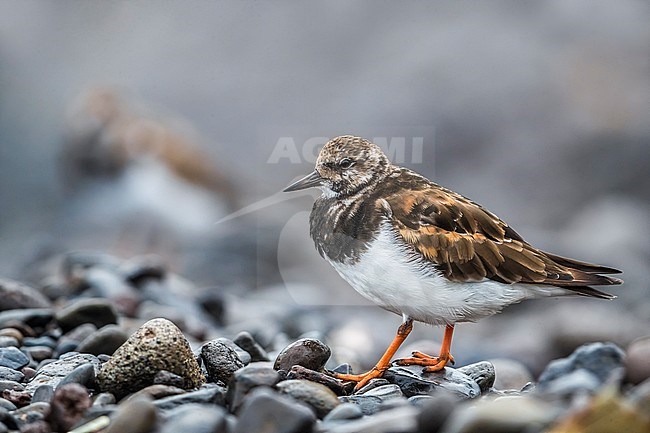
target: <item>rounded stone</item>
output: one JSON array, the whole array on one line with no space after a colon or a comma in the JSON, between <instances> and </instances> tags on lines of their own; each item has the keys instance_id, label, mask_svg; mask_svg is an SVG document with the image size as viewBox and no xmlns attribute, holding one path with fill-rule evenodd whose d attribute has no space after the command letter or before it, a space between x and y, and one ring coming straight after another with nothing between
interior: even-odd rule
<instances>
[{"instance_id":1,"label":"rounded stone","mask_svg":"<svg viewBox=\"0 0 650 433\"><path fill-rule=\"evenodd\" d=\"M219 407L209 406L202 404L190 403L171 410L167 414L167 421L160 430L160 433L178 433L182 432L203 433L212 433L225 431L226 427L226 411Z\"/></svg>"},{"instance_id":2,"label":"rounded stone","mask_svg":"<svg viewBox=\"0 0 650 433\"><path fill-rule=\"evenodd\" d=\"M363 417L363 413L359 406L359 405L351 403L341 403L331 411L327 414L323 420L326 422L339 421L345 420L356 419Z\"/></svg>"},{"instance_id":3,"label":"rounded stone","mask_svg":"<svg viewBox=\"0 0 650 433\"><path fill-rule=\"evenodd\" d=\"M86 323L90 323L100 328L106 325L117 323L117 313L115 308L109 300L98 298L96 299L82 299L71 304L59 311L56 315L57 322L64 332L71 330L78 326Z\"/></svg>"},{"instance_id":4,"label":"rounded stone","mask_svg":"<svg viewBox=\"0 0 650 433\"><path fill-rule=\"evenodd\" d=\"M156 424L157 416L156 410L151 401L145 398L140 398L126 402L120 406L114 416L110 425L105 433L148 433L152 432Z\"/></svg>"},{"instance_id":5,"label":"rounded stone","mask_svg":"<svg viewBox=\"0 0 650 433\"><path fill-rule=\"evenodd\" d=\"M457 371L467 375L473 379L479 386L481 392L485 392L494 385L495 379L495 368L489 361L482 361L472 364L457 368Z\"/></svg>"},{"instance_id":6,"label":"rounded stone","mask_svg":"<svg viewBox=\"0 0 650 433\"><path fill-rule=\"evenodd\" d=\"M31 287L16 281L2 278L0 278L0 311L30 308L45 308L50 306L51 302L37 290Z\"/></svg>"},{"instance_id":7,"label":"rounded stone","mask_svg":"<svg viewBox=\"0 0 650 433\"><path fill-rule=\"evenodd\" d=\"M494 388L498 390L509 390L511 389L518 390L522 389L525 385L533 380L532 374L524 364L516 360L505 358L497 358L489 360L495 367L495 376Z\"/></svg>"},{"instance_id":8,"label":"rounded stone","mask_svg":"<svg viewBox=\"0 0 650 433\"><path fill-rule=\"evenodd\" d=\"M81 353L90 353L96 355L104 354L111 355L128 339L128 334L117 325L106 325L86 337L77 347L77 351Z\"/></svg>"},{"instance_id":9,"label":"rounded stone","mask_svg":"<svg viewBox=\"0 0 650 433\"><path fill-rule=\"evenodd\" d=\"M650 336L633 341L627 349L626 359L625 363L626 367L627 380L634 384L638 384L649 378L650 378Z\"/></svg>"},{"instance_id":10,"label":"rounded stone","mask_svg":"<svg viewBox=\"0 0 650 433\"><path fill-rule=\"evenodd\" d=\"M11 368L17 370L29 364L30 361L27 355L26 355L16 347L9 347L5 348L0 348L0 366Z\"/></svg>"},{"instance_id":11,"label":"rounded stone","mask_svg":"<svg viewBox=\"0 0 650 433\"><path fill-rule=\"evenodd\" d=\"M243 404L233 433L268 432L311 432L316 420L313 411L292 399L274 392L270 389L265 387L259 387L250 392Z\"/></svg>"},{"instance_id":12,"label":"rounded stone","mask_svg":"<svg viewBox=\"0 0 650 433\"><path fill-rule=\"evenodd\" d=\"M118 399L129 393L137 391L153 383L154 378L159 371L164 370L174 373L184 378L183 389L198 388L205 380L188 342L178 327L168 320L160 318L148 321L137 330L114 354L103 366L97 377L97 381L100 389L114 394Z\"/></svg>"},{"instance_id":13,"label":"rounded stone","mask_svg":"<svg viewBox=\"0 0 650 433\"><path fill-rule=\"evenodd\" d=\"M309 338L304 338L296 341L283 349L278 355L273 366L277 370L289 371L295 365L299 365L309 369L317 371L322 369L331 355L331 351L329 347L317 339Z\"/></svg>"},{"instance_id":14,"label":"rounded stone","mask_svg":"<svg viewBox=\"0 0 650 433\"><path fill-rule=\"evenodd\" d=\"M212 340L202 346L201 351L201 356L211 381L214 382L220 381L227 384L230 380L235 372L245 366L235 350L223 341L216 340Z\"/></svg>"},{"instance_id":15,"label":"rounded stone","mask_svg":"<svg viewBox=\"0 0 650 433\"><path fill-rule=\"evenodd\" d=\"M318 417L322 419L324 417L340 403L336 395L327 387L321 384L304 380L286 380L276 385L276 387L280 393L288 395L299 401L301 401L312 407Z\"/></svg>"}]
</instances>

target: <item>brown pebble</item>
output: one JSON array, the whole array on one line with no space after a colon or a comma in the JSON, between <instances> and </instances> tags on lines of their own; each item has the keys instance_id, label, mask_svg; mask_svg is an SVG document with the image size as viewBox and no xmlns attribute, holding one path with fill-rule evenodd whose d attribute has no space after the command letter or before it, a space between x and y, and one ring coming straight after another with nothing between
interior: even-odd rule
<instances>
[{"instance_id":1,"label":"brown pebble","mask_svg":"<svg viewBox=\"0 0 650 433\"><path fill-rule=\"evenodd\" d=\"M340 396L343 395L348 395L354 389L354 384L337 379L326 374L308 369L299 365L294 365L289 372L286 377L288 380L293 379L307 380L321 384L326 386L336 394Z\"/></svg>"},{"instance_id":2,"label":"brown pebble","mask_svg":"<svg viewBox=\"0 0 650 433\"><path fill-rule=\"evenodd\" d=\"M7 390L2 391L2 398L9 401L18 407L23 407L30 404L31 400L31 394L26 391L18 391L9 389L5 389Z\"/></svg>"},{"instance_id":3,"label":"brown pebble","mask_svg":"<svg viewBox=\"0 0 650 433\"><path fill-rule=\"evenodd\" d=\"M45 418L50 424L54 431L68 431L80 420L85 412L92 404L86 388L76 383L70 383L57 388L51 402L50 411Z\"/></svg>"},{"instance_id":4,"label":"brown pebble","mask_svg":"<svg viewBox=\"0 0 650 433\"><path fill-rule=\"evenodd\" d=\"M4 336L11 337L15 338L18 342L18 343L22 345L23 335L18 329L6 327L7 328L0 329L0 336Z\"/></svg>"},{"instance_id":5,"label":"brown pebble","mask_svg":"<svg viewBox=\"0 0 650 433\"><path fill-rule=\"evenodd\" d=\"M22 374L23 372L24 378L24 382L28 382L30 380L36 375L37 371L35 369L26 366L21 369Z\"/></svg>"}]
</instances>

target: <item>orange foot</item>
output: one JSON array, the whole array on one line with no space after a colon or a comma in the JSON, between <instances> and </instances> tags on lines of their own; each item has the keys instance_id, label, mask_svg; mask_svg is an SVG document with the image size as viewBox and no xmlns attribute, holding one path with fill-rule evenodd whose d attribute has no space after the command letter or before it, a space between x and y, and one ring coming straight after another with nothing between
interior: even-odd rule
<instances>
[{"instance_id":1,"label":"orange foot","mask_svg":"<svg viewBox=\"0 0 650 433\"><path fill-rule=\"evenodd\" d=\"M437 357L431 356L415 350L410 358L403 358L393 361L398 365L404 366L415 365L425 366L423 372L433 372L442 370L448 363L452 365L455 363L453 356L449 353L443 353Z\"/></svg>"},{"instance_id":2,"label":"orange foot","mask_svg":"<svg viewBox=\"0 0 650 433\"><path fill-rule=\"evenodd\" d=\"M336 378L344 381L348 381L357 382L355 386L354 391L356 391L360 389L368 383L372 379L381 377L389 366L388 364L384 367L380 368L376 366L368 372L361 374L356 375L352 374L346 374L331 372L331 375Z\"/></svg>"}]
</instances>

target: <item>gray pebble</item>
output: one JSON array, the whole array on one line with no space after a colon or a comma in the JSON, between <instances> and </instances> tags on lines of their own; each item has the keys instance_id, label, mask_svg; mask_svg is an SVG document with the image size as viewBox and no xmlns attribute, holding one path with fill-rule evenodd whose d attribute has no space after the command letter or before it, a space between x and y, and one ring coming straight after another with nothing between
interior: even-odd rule
<instances>
[{"instance_id":1,"label":"gray pebble","mask_svg":"<svg viewBox=\"0 0 650 433\"><path fill-rule=\"evenodd\" d=\"M190 403L171 410L166 414L167 422L163 424L160 433L179 433L183 432L200 433L209 433L224 432L226 428L226 411L220 407L210 406L203 404Z\"/></svg>"},{"instance_id":2,"label":"gray pebble","mask_svg":"<svg viewBox=\"0 0 650 433\"><path fill-rule=\"evenodd\" d=\"M20 282L4 278L0 278L0 311L31 308L39 308L50 307L51 302L37 290Z\"/></svg>"},{"instance_id":3,"label":"gray pebble","mask_svg":"<svg viewBox=\"0 0 650 433\"><path fill-rule=\"evenodd\" d=\"M56 389L60 382L77 367L88 363L92 364L96 371L100 368L99 360L95 356L87 354L78 354L73 353L63 355L60 359L43 366L38 369L36 376L26 385L26 391L33 392L41 385L46 384L51 386Z\"/></svg>"},{"instance_id":4,"label":"gray pebble","mask_svg":"<svg viewBox=\"0 0 650 433\"><path fill-rule=\"evenodd\" d=\"M510 389L521 390L523 386L532 381L533 377L527 367L522 363L513 359L503 358L490 359L490 361L495 367L495 377L494 388L501 390L508 390Z\"/></svg>"},{"instance_id":5,"label":"gray pebble","mask_svg":"<svg viewBox=\"0 0 650 433\"><path fill-rule=\"evenodd\" d=\"M280 381L280 377L279 373L270 367L268 363L252 363L236 371L228 384L227 400L229 408L232 412L236 412L239 408L245 397L252 389L261 386L266 386L271 387L275 385Z\"/></svg>"},{"instance_id":6,"label":"gray pebble","mask_svg":"<svg viewBox=\"0 0 650 433\"><path fill-rule=\"evenodd\" d=\"M267 353L257 341L253 337L250 333L244 331L239 333L234 340L234 343L250 354L251 362L264 361L268 361L270 360Z\"/></svg>"},{"instance_id":7,"label":"gray pebble","mask_svg":"<svg viewBox=\"0 0 650 433\"><path fill-rule=\"evenodd\" d=\"M154 406L151 401L141 398L125 402L115 413L111 423L105 433L150 433L153 431L157 421L157 414Z\"/></svg>"},{"instance_id":8,"label":"gray pebble","mask_svg":"<svg viewBox=\"0 0 650 433\"><path fill-rule=\"evenodd\" d=\"M325 386L321 384L304 380L284 380L275 386L281 394L285 394L312 407L318 418L322 418L328 414L334 408L339 405L339 401L335 393Z\"/></svg>"},{"instance_id":9,"label":"gray pebble","mask_svg":"<svg viewBox=\"0 0 650 433\"><path fill-rule=\"evenodd\" d=\"M105 393L101 393L94 397L93 406L97 407L101 407L115 404L116 400L114 396L110 393L103 392Z\"/></svg>"},{"instance_id":10,"label":"gray pebble","mask_svg":"<svg viewBox=\"0 0 650 433\"><path fill-rule=\"evenodd\" d=\"M361 418L364 415L359 406L359 405L351 403L341 403L330 412L326 415L323 421L327 422L348 420Z\"/></svg>"},{"instance_id":11,"label":"gray pebble","mask_svg":"<svg viewBox=\"0 0 650 433\"><path fill-rule=\"evenodd\" d=\"M601 385L601 383L596 376L589 371L584 369L577 369L544 384L543 393L560 396L567 397L577 394L595 394Z\"/></svg>"},{"instance_id":12,"label":"gray pebble","mask_svg":"<svg viewBox=\"0 0 650 433\"><path fill-rule=\"evenodd\" d=\"M58 311L56 315L57 322L64 332L71 330L80 325L86 323L90 323L99 328L106 325L117 323L117 313L113 304L109 300L100 298L92 299L83 299L75 302Z\"/></svg>"},{"instance_id":13,"label":"gray pebble","mask_svg":"<svg viewBox=\"0 0 650 433\"><path fill-rule=\"evenodd\" d=\"M480 394L480 389L477 383L470 377L450 367L446 367L442 370L437 372L427 373L422 372L422 368L418 366L410 366L408 367L391 367L384 374L384 378L400 387L405 396L410 397L414 395L428 395L437 390L444 390L466 399L478 397Z\"/></svg>"},{"instance_id":14,"label":"gray pebble","mask_svg":"<svg viewBox=\"0 0 650 433\"><path fill-rule=\"evenodd\" d=\"M581 346L577 349L567 358L560 359L550 362L540 376L538 385L538 389L542 391L553 381L578 369L583 369L594 375L601 384L607 380L614 370L623 368L625 354L620 348L612 343L592 343Z\"/></svg>"},{"instance_id":15,"label":"gray pebble","mask_svg":"<svg viewBox=\"0 0 650 433\"><path fill-rule=\"evenodd\" d=\"M375 414L380 411L380 406L382 403L382 398L375 396L369 396L361 394L361 395L342 396L338 398L341 403L351 403L357 405L361 411L365 415L371 415Z\"/></svg>"},{"instance_id":16,"label":"gray pebble","mask_svg":"<svg viewBox=\"0 0 650 433\"><path fill-rule=\"evenodd\" d=\"M637 384L642 382L650 377L650 336L633 341L628 347L625 360L627 379L631 384Z\"/></svg>"},{"instance_id":17,"label":"gray pebble","mask_svg":"<svg viewBox=\"0 0 650 433\"><path fill-rule=\"evenodd\" d=\"M154 404L159 410L166 411L177 407L183 405L191 403L205 404L223 406L225 405L226 388L215 385L210 386L207 386L196 391L189 392L182 394L163 398L155 401Z\"/></svg>"},{"instance_id":18,"label":"gray pebble","mask_svg":"<svg viewBox=\"0 0 650 433\"><path fill-rule=\"evenodd\" d=\"M106 325L87 336L84 340L80 342L76 350L81 353L90 353L96 355L104 354L111 355L123 344L126 342L129 337L126 332L116 325Z\"/></svg>"},{"instance_id":19,"label":"gray pebble","mask_svg":"<svg viewBox=\"0 0 650 433\"><path fill-rule=\"evenodd\" d=\"M51 358L53 356L53 352L52 348L45 346L34 346L32 347L25 347L21 348L22 351L30 356L34 361L39 362L45 359Z\"/></svg>"},{"instance_id":20,"label":"gray pebble","mask_svg":"<svg viewBox=\"0 0 650 433\"><path fill-rule=\"evenodd\" d=\"M331 355L331 351L329 347L320 341L312 338L306 338L296 341L283 349L278 355L275 361L274 368L277 370L282 370L288 372L295 365L299 365L312 370L318 371L322 369Z\"/></svg>"},{"instance_id":21,"label":"gray pebble","mask_svg":"<svg viewBox=\"0 0 650 433\"><path fill-rule=\"evenodd\" d=\"M303 433L311 431L316 420L314 413L309 408L297 403L291 398L280 395L265 387L258 387L251 392L244 402L236 425L233 433L248 433L255 432L276 433Z\"/></svg>"},{"instance_id":22,"label":"gray pebble","mask_svg":"<svg viewBox=\"0 0 650 433\"><path fill-rule=\"evenodd\" d=\"M12 326L17 326L17 323L21 323L33 328L36 327L44 327L53 321L54 315L54 311L49 308L31 308L29 309L8 310L6 311L0 312L0 328L13 324Z\"/></svg>"},{"instance_id":23,"label":"gray pebble","mask_svg":"<svg viewBox=\"0 0 650 433\"><path fill-rule=\"evenodd\" d=\"M41 346L45 346L51 349L55 348L57 343L55 339L47 336L42 336L38 337L25 337L23 340L22 346L28 347Z\"/></svg>"},{"instance_id":24,"label":"gray pebble","mask_svg":"<svg viewBox=\"0 0 650 433\"><path fill-rule=\"evenodd\" d=\"M87 363L78 366L72 371L68 374L60 381L59 386L62 386L69 383L76 383L84 386L89 389L96 389L96 366L91 363Z\"/></svg>"},{"instance_id":25,"label":"gray pebble","mask_svg":"<svg viewBox=\"0 0 650 433\"><path fill-rule=\"evenodd\" d=\"M18 427L21 428L26 425L44 419L45 415L50 409L50 404L45 402L36 402L20 408L13 411L12 415L16 419Z\"/></svg>"},{"instance_id":26,"label":"gray pebble","mask_svg":"<svg viewBox=\"0 0 650 433\"><path fill-rule=\"evenodd\" d=\"M458 372L465 374L473 379L479 386L482 393L487 391L494 385L495 379L495 369L491 362L486 361L483 361L457 368Z\"/></svg>"},{"instance_id":27,"label":"gray pebble","mask_svg":"<svg viewBox=\"0 0 650 433\"><path fill-rule=\"evenodd\" d=\"M369 396L375 396L380 398L384 402L392 399L405 397L398 385L392 384L387 384L372 389L364 393L364 395Z\"/></svg>"},{"instance_id":28,"label":"gray pebble","mask_svg":"<svg viewBox=\"0 0 650 433\"><path fill-rule=\"evenodd\" d=\"M0 380L6 380L10 381L21 382L24 378L24 374L19 371L6 367L0 366Z\"/></svg>"},{"instance_id":29,"label":"gray pebble","mask_svg":"<svg viewBox=\"0 0 650 433\"><path fill-rule=\"evenodd\" d=\"M0 366L6 367L18 370L25 366L29 364L30 360L28 356L26 355L16 347L8 347L6 348L0 348Z\"/></svg>"},{"instance_id":30,"label":"gray pebble","mask_svg":"<svg viewBox=\"0 0 650 433\"><path fill-rule=\"evenodd\" d=\"M8 336L0 336L0 348L13 347L18 347L20 344L18 340L14 337Z\"/></svg>"},{"instance_id":31,"label":"gray pebble","mask_svg":"<svg viewBox=\"0 0 650 433\"><path fill-rule=\"evenodd\" d=\"M37 387L34 392L32 398L32 402L45 402L49 403L52 399L54 392L54 388L49 385L42 385Z\"/></svg>"},{"instance_id":32,"label":"gray pebble","mask_svg":"<svg viewBox=\"0 0 650 433\"><path fill-rule=\"evenodd\" d=\"M228 383L235 372L244 366L244 364L235 350L223 341L216 340L212 340L203 345L201 349L201 357L205 366L211 381L215 382L219 381L226 384Z\"/></svg>"}]
</instances>

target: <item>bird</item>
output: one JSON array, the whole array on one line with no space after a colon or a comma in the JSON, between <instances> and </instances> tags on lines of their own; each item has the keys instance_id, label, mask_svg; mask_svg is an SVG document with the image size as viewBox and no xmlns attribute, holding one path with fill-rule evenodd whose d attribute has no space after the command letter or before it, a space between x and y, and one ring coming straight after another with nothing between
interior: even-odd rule
<instances>
[{"instance_id":1,"label":"bird","mask_svg":"<svg viewBox=\"0 0 650 433\"><path fill-rule=\"evenodd\" d=\"M500 312L504 307L529 299L574 295L610 300L616 297L592 287L622 284L622 280L606 275L622 273L617 269L588 263L545 252L532 246L504 221L477 203L428 179L412 170L392 164L379 146L361 137L345 135L328 140L319 153L314 171L287 186L284 193L317 187L322 194L315 200L310 216L310 235L319 254L359 293L382 308L402 316L402 321L392 342L373 369L361 374L330 373L340 380L355 382L357 391L374 378L380 377L392 364L391 360L417 322L445 327L439 355L433 356L417 351L410 357L394 360L397 365L416 365L424 367L424 372L436 372L455 361L450 352L454 328L457 323L473 322Z\"/></svg>"}]
</instances>

